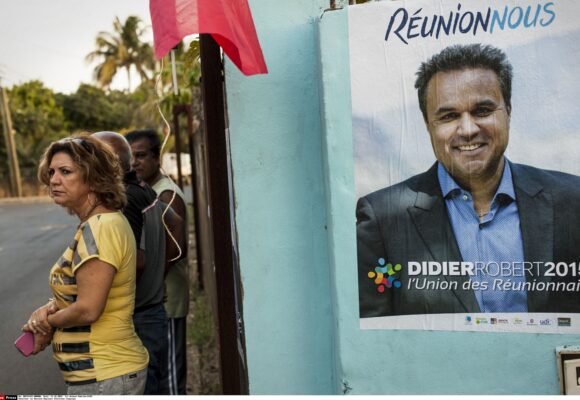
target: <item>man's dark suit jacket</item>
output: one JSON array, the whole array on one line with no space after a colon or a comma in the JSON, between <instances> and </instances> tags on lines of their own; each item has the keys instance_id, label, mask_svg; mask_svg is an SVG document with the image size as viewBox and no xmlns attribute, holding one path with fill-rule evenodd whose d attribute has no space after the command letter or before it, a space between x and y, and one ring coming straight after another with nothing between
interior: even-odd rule
<instances>
[{"instance_id":1,"label":"man's dark suit jacket","mask_svg":"<svg viewBox=\"0 0 580 400\"><path fill-rule=\"evenodd\" d=\"M396 315L452 313L475 313L480 311L474 292L460 289L469 276L433 276L426 279L457 281L459 290L405 290L408 278L406 266L409 261L463 261L449 219L437 176L437 163L426 172L415 176L403 182L370 194L358 200L356 213L357 223L359 300L360 318ZM528 261L580 263L580 177L559 172L549 171L518 164L510 163L515 190L524 247L524 260ZM580 293L537 291L528 291L528 312L580 312ZM368 271L373 271L380 257L391 263L400 263L403 267L398 276L402 284L401 288L388 288L382 293L377 292L377 285L368 276ZM580 277L533 277L539 282L579 281Z\"/></svg>"}]
</instances>

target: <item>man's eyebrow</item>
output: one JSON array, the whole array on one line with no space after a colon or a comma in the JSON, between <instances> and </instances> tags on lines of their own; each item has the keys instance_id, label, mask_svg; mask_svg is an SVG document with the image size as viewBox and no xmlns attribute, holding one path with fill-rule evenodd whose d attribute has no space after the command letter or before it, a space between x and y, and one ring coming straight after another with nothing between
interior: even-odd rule
<instances>
[{"instance_id":1,"label":"man's eyebrow","mask_svg":"<svg viewBox=\"0 0 580 400\"><path fill-rule=\"evenodd\" d=\"M497 107L498 105L499 104L491 99L484 99L474 104L474 108L481 107ZM450 112L456 111L456 109L457 108L448 106L449 107L441 107L436 110L434 114L437 116L445 113Z\"/></svg>"},{"instance_id":2,"label":"man's eyebrow","mask_svg":"<svg viewBox=\"0 0 580 400\"><path fill-rule=\"evenodd\" d=\"M441 107L437 109L434 114L436 115L440 115L449 112L454 111L457 109L453 107Z\"/></svg>"},{"instance_id":3,"label":"man's eyebrow","mask_svg":"<svg viewBox=\"0 0 580 400\"><path fill-rule=\"evenodd\" d=\"M497 107L498 105L498 103L490 99L487 99L480 101L475 104L475 107L487 106L488 107Z\"/></svg>"}]
</instances>

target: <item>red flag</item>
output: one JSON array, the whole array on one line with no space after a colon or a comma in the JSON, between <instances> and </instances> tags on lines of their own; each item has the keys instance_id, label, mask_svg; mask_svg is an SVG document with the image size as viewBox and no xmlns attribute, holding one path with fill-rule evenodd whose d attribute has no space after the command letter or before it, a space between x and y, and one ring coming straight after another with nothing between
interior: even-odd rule
<instances>
[{"instance_id":1,"label":"red flag","mask_svg":"<svg viewBox=\"0 0 580 400\"><path fill-rule=\"evenodd\" d=\"M191 34L200 33L211 34L216 41L236 66L246 75L268 73L247 0L150 0L150 10L152 21L154 37L155 54L158 59L162 58L186 36Z\"/></svg>"}]
</instances>

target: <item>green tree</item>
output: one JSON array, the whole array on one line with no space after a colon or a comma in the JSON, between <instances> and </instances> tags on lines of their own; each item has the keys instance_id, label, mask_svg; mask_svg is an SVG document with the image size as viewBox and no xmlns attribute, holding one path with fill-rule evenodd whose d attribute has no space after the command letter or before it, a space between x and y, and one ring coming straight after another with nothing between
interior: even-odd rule
<instances>
[{"instance_id":1,"label":"green tree","mask_svg":"<svg viewBox=\"0 0 580 400\"><path fill-rule=\"evenodd\" d=\"M134 111L132 125L140 127L156 127L161 130L165 128L160 115L158 107L160 107L166 118L172 123L172 108L174 104L197 104L201 101L198 88L201 75L199 41L197 37L190 44L186 51L182 42L175 49L176 68L178 95L174 95L172 71L169 54L165 57L162 71L160 61L158 69L162 72L152 80L143 82L131 95L139 105ZM193 116L196 121L202 117L197 115ZM173 141L169 141L169 148L172 148ZM195 110L201 110L200 105Z\"/></svg>"},{"instance_id":2,"label":"green tree","mask_svg":"<svg viewBox=\"0 0 580 400\"><path fill-rule=\"evenodd\" d=\"M131 127L131 122L134 111L138 106L137 101L131 95L118 91L112 91L108 93L97 87L85 84L81 84L75 93L68 95L59 95L58 100L62 107L70 129L72 131L87 131L92 132L104 130L120 131Z\"/></svg>"},{"instance_id":3,"label":"green tree","mask_svg":"<svg viewBox=\"0 0 580 400\"><path fill-rule=\"evenodd\" d=\"M166 66L162 72L162 80L165 84L162 91L164 96L168 101L181 104L190 103L192 99L191 88L199 86L199 81L201 77L200 52L199 37L192 41L186 50L182 42L175 47L176 71L178 91L177 97L174 93L172 70L170 62L170 56L166 56L167 62Z\"/></svg>"},{"instance_id":4,"label":"green tree","mask_svg":"<svg viewBox=\"0 0 580 400\"><path fill-rule=\"evenodd\" d=\"M178 95L174 95L169 54L165 59L162 69L160 62L155 64L151 45L142 41L141 21L136 17L129 17L124 25L115 17L113 33L101 32L96 38L97 49L87 56L88 61L100 60L100 64L95 69L95 79L101 88L108 88L114 76L122 67L129 71L133 65L142 77L140 84L134 92L129 91L125 104L112 98L122 96L113 92L101 94L115 104L113 108L103 114L103 108L97 97L93 116L89 113L92 101L85 101L91 96L79 95L77 100L69 99L67 103L63 103L67 117L75 128L94 130L98 126L103 126L104 120L94 121L97 116L126 112L115 120L110 122L105 129L122 131L121 126L134 128L155 127L161 132L165 127L159 112L159 107L171 124L172 121L172 108L174 104L192 104L199 105L200 99L198 87L201 73L199 54L199 39L194 39L186 50L182 43L178 45L175 52L176 58L177 81L179 89ZM198 105L194 118L196 122L200 120ZM157 71L155 76L150 79L149 72ZM130 122L124 117L131 114Z\"/></svg>"},{"instance_id":5,"label":"green tree","mask_svg":"<svg viewBox=\"0 0 580 400\"><path fill-rule=\"evenodd\" d=\"M35 168L41 155L49 143L67 135L67 125L62 107L57 103L55 95L51 89L46 88L42 82L36 80L13 86L9 91L10 107L16 138L16 142L20 165L24 168Z\"/></svg>"},{"instance_id":6,"label":"green tree","mask_svg":"<svg viewBox=\"0 0 580 400\"><path fill-rule=\"evenodd\" d=\"M128 91L131 92L131 67L134 67L138 73L142 81L150 80L148 72L154 70L154 65L153 52L150 44L142 42L141 38L146 29L142 27L142 22L137 16L129 16L123 25L117 16L113 24L114 32L101 32L97 35L96 42L96 49L86 56L86 60L91 63L95 61L99 62L94 71L94 78L100 87L104 88L108 88L119 69L126 69L129 84Z\"/></svg>"}]
</instances>

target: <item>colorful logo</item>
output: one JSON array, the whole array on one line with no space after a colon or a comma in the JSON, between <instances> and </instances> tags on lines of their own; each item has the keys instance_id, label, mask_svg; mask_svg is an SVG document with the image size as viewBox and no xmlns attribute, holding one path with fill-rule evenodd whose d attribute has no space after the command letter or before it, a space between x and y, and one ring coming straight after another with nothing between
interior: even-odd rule
<instances>
[{"instance_id":1,"label":"colorful logo","mask_svg":"<svg viewBox=\"0 0 580 400\"><path fill-rule=\"evenodd\" d=\"M469 315L465 317L465 324L470 325L472 324L472 317Z\"/></svg>"},{"instance_id":2,"label":"colorful logo","mask_svg":"<svg viewBox=\"0 0 580 400\"><path fill-rule=\"evenodd\" d=\"M368 274L369 278L374 280L374 282L377 286L377 291L382 294L385 290L385 287L390 288L401 288L401 283L396 274L402 269L401 265L397 264L393 266L391 263L386 264L386 261L382 258L378 259L379 265L375 267L374 271L370 271Z\"/></svg>"}]
</instances>

